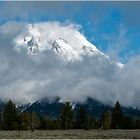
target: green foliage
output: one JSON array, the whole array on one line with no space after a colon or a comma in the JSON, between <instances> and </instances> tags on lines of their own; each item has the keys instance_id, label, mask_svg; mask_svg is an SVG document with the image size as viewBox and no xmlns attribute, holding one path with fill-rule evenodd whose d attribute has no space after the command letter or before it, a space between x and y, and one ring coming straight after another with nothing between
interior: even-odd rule
<instances>
[{"instance_id":1,"label":"green foliage","mask_svg":"<svg viewBox=\"0 0 140 140\"><path fill-rule=\"evenodd\" d=\"M95 118L94 117L90 117L89 120L89 129L96 129L97 127L97 122Z\"/></svg>"},{"instance_id":2,"label":"green foliage","mask_svg":"<svg viewBox=\"0 0 140 140\"><path fill-rule=\"evenodd\" d=\"M135 125L135 129L140 129L140 119L136 119L135 123L134 127Z\"/></svg>"},{"instance_id":3,"label":"green foliage","mask_svg":"<svg viewBox=\"0 0 140 140\"><path fill-rule=\"evenodd\" d=\"M46 119L42 117L40 117L40 124L39 129L42 130L46 130L47 128Z\"/></svg>"},{"instance_id":4,"label":"green foliage","mask_svg":"<svg viewBox=\"0 0 140 140\"><path fill-rule=\"evenodd\" d=\"M61 129L60 122L60 120L58 119L42 118L41 116L40 123L40 129L43 130L48 130Z\"/></svg>"},{"instance_id":5,"label":"green foliage","mask_svg":"<svg viewBox=\"0 0 140 140\"><path fill-rule=\"evenodd\" d=\"M135 126L135 122L134 118L129 116L125 116L124 119L124 128L127 129L133 129Z\"/></svg>"},{"instance_id":6,"label":"green foliage","mask_svg":"<svg viewBox=\"0 0 140 140\"><path fill-rule=\"evenodd\" d=\"M73 128L73 122L74 122L73 118L74 120L73 116L74 118L72 108L69 102L65 103L65 104L63 108L61 116L61 128L64 129L69 129Z\"/></svg>"},{"instance_id":7,"label":"green foliage","mask_svg":"<svg viewBox=\"0 0 140 140\"><path fill-rule=\"evenodd\" d=\"M7 130L15 130L19 127L18 126L17 122L18 118L16 107L14 103L10 100L9 100L5 107L3 112L4 122L4 129Z\"/></svg>"},{"instance_id":8,"label":"green foliage","mask_svg":"<svg viewBox=\"0 0 140 140\"><path fill-rule=\"evenodd\" d=\"M112 113L112 124L111 124L113 129L120 129L124 128L124 118L122 110L120 105L118 101L117 101L115 105L114 109Z\"/></svg>"},{"instance_id":9,"label":"green foliage","mask_svg":"<svg viewBox=\"0 0 140 140\"><path fill-rule=\"evenodd\" d=\"M36 112L32 112L31 115L30 122L30 126L29 126L32 131L35 129L39 128L40 124L40 118L39 120L38 116Z\"/></svg>"},{"instance_id":10,"label":"green foliage","mask_svg":"<svg viewBox=\"0 0 140 140\"><path fill-rule=\"evenodd\" d=\"M3 127L3 123L2 116L2 111L0 111L0 131Z\"/></svg>"},{"instance_id":11,"label":"green foliage","mask_svg":"<svg viewBox=\"0 0 140 140\"><path fill-rule=\"evenodd\" d=\"M19 129L24 130L28 130L29 128L30 120L31 116L30 115L28 112L24 112L20 114L19 117Z\"/></svg>"},{"instance_id":12,"label":"green foliage","mask_svg":"<svg viewBox=\"0 0 140 140\"><path fill-rule=\"evenodd\" d=\"M79 129L88 129L88 123L89 119L88 121L88 116L86 111L83 106L80 106L76 119L76 127Z\"/></svg>"},{"instance_id":13,"label":"green foliage","mask_svg":"<svg viewBox=\"0 0 140 140\"><path fill-rule=\"evenodd\" d=\"M111 127L111 117L109 112L103 112L101 118L101 122L103 130L104 129L110 129Z\"/></svg>"},{"instance_id":14,"label":"green foliage","mask_svg":"<svg viewBox=\"0 0 140 140\"><path fill-rule=\"evenodd\" d=\"M21 112L23 113L17 112L17 110L15 104L10 100L9 100L4 109L0 114L0 129L3 130L30 130L34 131L34 129L48 130L61 129L74 129L72 128L81 129L86 129L84 130L100 128L105 129L140 129L140 119L137 119L129 116L125 116L122 111L121 107L118 101L117 102L113 110L111 116L109 112L103 112L100 119L99 117L98 121L96 121L94 117L92 117L88 116L86 109L82 106L81 105L77 113L74 117L74 114L72 108L69 102L68 102L64 104L62 112L59 118L44 118L40 116L40 119L38 116L35 111L31 113L25 112Z\"/></svg>"}]
</instances>

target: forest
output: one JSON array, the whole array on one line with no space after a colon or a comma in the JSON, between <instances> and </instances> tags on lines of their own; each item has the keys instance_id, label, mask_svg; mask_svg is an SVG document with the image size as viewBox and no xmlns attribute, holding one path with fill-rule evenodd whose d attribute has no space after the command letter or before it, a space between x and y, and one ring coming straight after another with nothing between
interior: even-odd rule
<instances>
[{"instance_id":1,"label":"forest","mask_svg":"<svg viewBox=\"0 0 140 140\"><path fill-rule=\"evenodd\" d=\"M54 118L44 117L41 116L35 112L19 112L16 107L14 103L10 100L9 100L1 111L0 116L0 130L32 130L30 131L39 130L57 130L78 129L82 129L86 130L95 129L99 130L116 129L140 129L140 118L137 118L130 116L125 115L122 110L121 107L120 103L117 101L114 107L112 112L102 112L101 116L99 118L95 118L88 115L85 108L81 105L79 108L78 112L75 114L72 109L72 107L69 102L65 103L61 112L61 114L58 118Z\"/></svg>"}]
</instances>

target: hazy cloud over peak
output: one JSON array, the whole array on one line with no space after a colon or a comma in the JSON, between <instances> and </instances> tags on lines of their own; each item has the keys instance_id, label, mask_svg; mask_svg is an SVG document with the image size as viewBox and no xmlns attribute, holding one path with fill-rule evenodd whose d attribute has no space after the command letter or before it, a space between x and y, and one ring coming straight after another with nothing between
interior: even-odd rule
<instances>
[{"instance_id":1,"label":"hazy cloud over peak","mask_svg":"<svg viewBox=\"0 0 140 140\"><path fill-rule=\"evenodd\" d=\"M24 51L19 52L15 50L13 41L20 35L25 31L27 23L10 22L0 26L0 65L1 65L0 72L0 99L5 100L11 99L19 103L31 102L43 97L56 96L60 96L62 100L66 100L83 101L89 96L102 102L108 104L112 104L118 100L125 106L133 106L140 107L139 103L140 93L139 80L140 58L136 57L132 59L124 66L119 66L121 64L111 59L102 53L97 54L93 55L82 55L83 61L78 61L65 63L53 50L48 51L44 50L36 55L30 55ZM79 32L75 26L68 25L64 25L58 22L56 23L65 28L67 32L74 31ZM53 22L49 22L45 23L38 23L39 25L50 24L53 31ZM73 40L73 36L69 36L69 40ZM58 32L57 31L54 27L54 32ZM61 34L65 33L63 29ZM85 35L79 33L83 36Z\"/></svg>"}]
</instances>

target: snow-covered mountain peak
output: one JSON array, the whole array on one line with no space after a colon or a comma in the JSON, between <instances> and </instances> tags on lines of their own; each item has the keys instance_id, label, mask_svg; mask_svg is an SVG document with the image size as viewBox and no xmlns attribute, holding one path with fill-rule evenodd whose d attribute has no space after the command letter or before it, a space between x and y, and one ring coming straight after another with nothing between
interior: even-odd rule
<instances>
[{"instance_id":1,"label":"snow-covered mountain peak","mask_svg":"<svg viewBox=\"0 0 140 140\"><path fill-rule=\"evenodd\" d=\"M52 27L49 26L51 25L46 23L46 24L41 23L39 24L28 24L26 27L26 31L24 31L15 39L16 49L20 50L21 48L25 48L28 50L28 54L33 54L31 55L37 54L42 51L46 50L51 51L51 50L65 60L70 61L81 60L83 55L104 55L103 53L98 50L95 46L88 41L87 40L81 33L74 29L70 27L60 25L52 24Z\"/></svg>"},{"instance_id":2,"label":"snow-covered mountain peak","mask_svg":"<svg viewBox=\"0 0 140 140\"><path fill-rule=\"evenodd\" d=\"M111 60L109 56L106 55L100 51L91 43L87 40L83 34L81 34L78 30L71 26L67 25L63 25L56 23L51 22L53 23L48 22L48 23L28 24L26 26L25 30L24 30L18 35L14 41L15 43L15 49L19 51L23 49L27 50L28 54L32 55L36 55L44 51L49 51L60 57L63 60L69 62L78 61L83 60L83 57L86 56L91 57L95 55L94 60L96 57L97 61L106 61L115 64L119 69L123 68L124 64Z\"/></svg>"},{"instance_id":3,"label":"snow-covered mountain peak","mask_svg":"<svg viewBox=\"0 0 140 140\"><path fill-rule=\"evenodd\" d=\"M35 37L40 37L41 35L41 33L35 25L36 24L29 24L27 27L28 33L34 36Z\"/></svg>"},{"instance_id":4,"label":"snow-covered mountain peak","mask_svg":"<svg viewBox=\"0 0 140 140\"><path fill-rule=\"evenodd\" d=\"M59 55L63 58L67 59L68 61L73 60L77 60L81 59L79 52L72 48L68 43L66 43L68 42L63 39L59 38L60 39L55 40L53 44L53 50Z\"/></svg>"}]
</instances>

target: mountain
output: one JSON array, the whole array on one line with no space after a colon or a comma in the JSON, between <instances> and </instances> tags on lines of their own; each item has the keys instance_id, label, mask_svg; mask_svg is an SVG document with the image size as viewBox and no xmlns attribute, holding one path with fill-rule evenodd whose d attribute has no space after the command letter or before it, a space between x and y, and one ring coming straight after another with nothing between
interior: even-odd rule
<instances>
[{"instance_id":1,"label":"mountain","mask_svg":"<svg viewBox=\"0 0 140 140\"><path fill-rule=\"evenodd\" d=\"M84 35L82 35L79 31L75 30L71 27L63 26L59 25L59 27L56 27L56 25L52 23L52 25L51 29L49 24L44 24L38 23L40 24L28 24L26 27L25 31L16 38L14 42L15 42L15 45L18 50L24 48L28 50L28 54L32 55L36 55L44 51L48 51L52 52L57 55L65 61L78 61L82 60L84 56L96 56L98 60L99 59L98 57L107 61L111 61L117 66L120 68L124 66L123 65L122 63L111 60L109 56L106 55L96 48L96 46L91 43L86 39Z\"/></svg>"},{"instance_id":2,"label":"mountain","mask_svg":"<svg viewBox=\"0 0 140 140\"><path fill-rule=\"evenodd\" d=\"M42 99L35 102L31 104L22 105L17 107L21 112L27 111L29 112L33 112L33 111L37 112L38 115L43 116L47 116L52 118L56 118L60 116L64 103L60 98L57 97L52 100L51 101L47 98ZM87 101L82 103L70 102L70 103L74 112L77 113L78 110L81 105L83 105L87 112L90 116L95 116L93 117L99 118L102 113L102 112L106 111L110 111L110 113L113 109L113 107L108 105L106 105L91 98L89 98L86 100ZM135 109L130 107L122 107L124 114L125 114L129 116L140 117L140 111L139 109Z\"/></svg>"},{"instance_id":3,"label":"mountain","mask_svg":"<svg viewBox=\"0 0 140 140\"><path fill-rule=\"evenodd\" d=\"M60 29L59 33L57 28L55 33L55 30L54 32L55 26L51 29L46 25L34 24L30 24L26 26L26 28L25 32L17 37L15 42L17 46L19 46L24 47L28 49L28 53L33 54L37 54L42 51L45 50L52 50L56 53L60 55L62 57L68 60L76 60L80 59L81 55L90 54L96 54L105 55L99 51L95 46L88 41L87 41L85 37L77 31L73 31L72 28L70 31L66 31L66 29L60 26L59 27L59 31ZM73 34L70 33L73 32ZM73 35L73 37L70 36Z\"/></svg>"},{"instance_id":4,"label":"mountain","mask_svg":"<svg viewBox=\"0 0 140 140\"><path fill-rule=\"evenodd\" d=\"M46 117L57 118L60 116L63 106L65 102L60 99L59 97L54 97L56 98L43 98L32 103L22 104L21 105L17 104L16 103L16 108L17 108L19 112L35 112L40 116ZM77 113L80 106L83 105L86 110L89 116L94 116L92 117L99 118L101 116L102 112L109 111L110 113L113 109L113 107L109 105L106 105L98 101L88 97L86 101L82 103L76 102L70 102L70 103L75 114ZM124 107L122 106L123 113L126 115L136 117L140 117L140 109L129 107ZM5 103L1 101L0 104L0 110L3 110Z\"/></svg>"},{"instance_id":5,"label":"mountain","mask_svg":"<svg viewBox=\"0 0 140 140\"><path fill-rule=\"evenodd\" d=\"M44 99L37 101L31 104L27 104L18 106L16 107L20 110L18 111L25 112L25 111L32 112L36 112L38 115L43 116L48 116L53 118L54 117L59 117L60 114L63 106L63 103L60 103L58 98L57 100L57 98L52 101L48 100L50 99L45 98Z\"/></svg>"},{"instance_id":6,"label":"mountain","mask_svg":"<svg viewBox=\"0 0 140 140\"><path fill-rule=\"evenodd\" d=\"M4 102L0 100L0 111L2 111L5 105L5 102Z\"/></svg>"}]
</instances>

